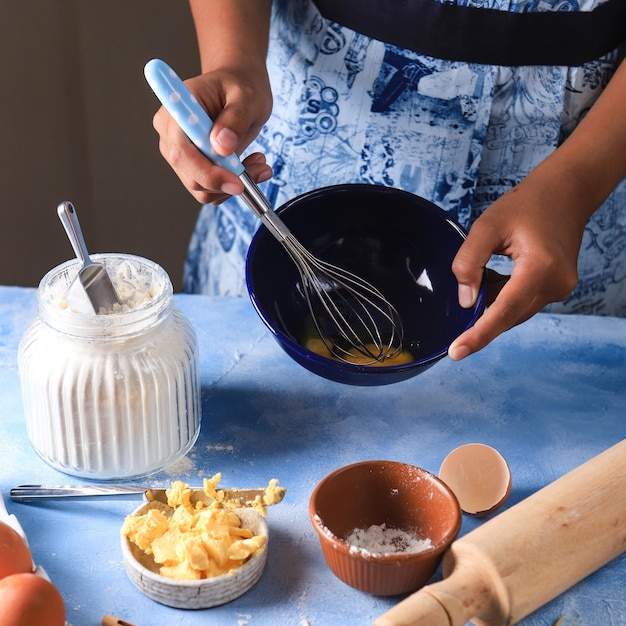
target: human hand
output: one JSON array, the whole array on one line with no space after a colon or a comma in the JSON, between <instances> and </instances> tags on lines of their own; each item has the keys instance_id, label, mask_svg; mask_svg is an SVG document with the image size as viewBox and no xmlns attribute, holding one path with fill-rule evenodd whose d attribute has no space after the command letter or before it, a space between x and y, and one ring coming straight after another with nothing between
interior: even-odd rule
<instances>
[{"instance_id":1,"label":"human hand","mask_svg":"<svg viewBox=\"0 0 626 626\"><path fill-rule=\"evenodd\" d=\"M459 283L459 301L463 307L471 307L476 299L486 265L492 253L510 257L514 263L512 274L508 280L493 272L488 277L488 308L475 324L452 343L449 349L450 359L459 360L483 348L500 334L528 319L550 302L566 300L577 283L577 260L586 220L582 218L584 211L576 212L576 200L560 191L555 184L544 184L540 178L529 177L494 203L476 220L453 262L452 269Z\"/></svg>"},{"instance_id":2,"label":"human hand","mask_svg":"<svg viewBox=\"0 0 626 626\"><path fill-rule=\"evenodd\" d=\"M224 156L234 153L241 154L256 136L271 113L272 98L265 66L246 63L244 67L224 68L185 81L187 86L214 122L210 137L213 150ZM186 136L164 107L160 107L153 119L153 126L160 136L159 149L188 191L201 203L219 203L229 196L241 193L244 187L238 177L208 160ZM257 182L268 180L273 174L262 153L253 153L243 160L243 164L250 176Z\"/></svg>"}]
</instances>

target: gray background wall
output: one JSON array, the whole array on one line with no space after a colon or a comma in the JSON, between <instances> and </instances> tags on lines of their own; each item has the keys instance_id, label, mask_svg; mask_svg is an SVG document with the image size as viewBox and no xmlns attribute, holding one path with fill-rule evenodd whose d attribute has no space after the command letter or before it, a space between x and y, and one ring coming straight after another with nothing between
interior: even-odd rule
<instances>
[{"instance_id":1,"label":"gray background wall","mask_svg":"<svg viewBox=\"0 0 626 626\"><path fill-rule=\"evenodd\" d=\"M21 0L2 3L0 14L0 284L34 286L49 269L74 255L56 214L57 203L70 199L75 205L91 252L127 252L149 258L166 267L176 290L180 289L185 250L199 207L158 152L158 137L152 126L152 117L159 104L143 79L143 66L151 57L161 57L175 67L183 78L199 73L196 42L187 0Z\"/></svg>"}]
</instances>

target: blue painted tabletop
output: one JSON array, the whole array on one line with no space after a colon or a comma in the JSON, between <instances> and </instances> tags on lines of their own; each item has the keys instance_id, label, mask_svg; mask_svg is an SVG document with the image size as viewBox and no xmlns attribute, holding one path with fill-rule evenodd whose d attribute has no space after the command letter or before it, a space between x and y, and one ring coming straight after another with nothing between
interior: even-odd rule
<instances>
[{"instance_id":1,"label":"blue painted tabletop","mask_svg":"<svg viewBox=\"0 0 626 626\"><path fill-rule=\"evenodd\" d=\"M26 434L17 367L17 349L22 334L36 314L35 289L0 286L0 488L9 512L15 514L25 531L36 563L42 565L65 599L71 626L98 626L104 614L112 614L137 626L248 625L324 626L369 624L401 599L373 597L353 589L336 579L326 566L308 516L308 500L316 483L330 471L350 463L373 458L409 462L436 473L447 452L464 443L479 442L498 448L510 465L514 483L505 509L626 437L626 319L541 314L497 339L483 351L459 363L444 359L419 377L395 385L368 388L344 386L315 376L288 359L262 324L248 300L176 295L176 305L195 325L201 347L202 425L199 441L185 459L149 478L150 485L167 487L176 478L198 486L203 478L222 471L222 487L262 487L273 477L288 489L284 502L267 510L270 538L267 568L257 585L244 596L224 606L195 612L168 608L143 596L129 581L123 568L118 535L124 516L140 504L140 500L60 501L30 504L9 501L10 487L25 483L74 484L80 481L49 468L32 450ZM624 554L524 620L523 626L552 626L563 615L562 626L626 625L626 558ZM487 521L464 517L462 535Z\"/></svg>"}]
</instances>

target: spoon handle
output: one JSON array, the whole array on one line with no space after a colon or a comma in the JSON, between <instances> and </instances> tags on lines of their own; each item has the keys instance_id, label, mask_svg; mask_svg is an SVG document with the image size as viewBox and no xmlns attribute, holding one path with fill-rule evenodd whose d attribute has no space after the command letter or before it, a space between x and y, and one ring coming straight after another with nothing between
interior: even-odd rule
<instances>
[{"instance_id":1,"label":"spoon handle","mask_svg":"<svg viewBox=\"0 0 626 626\"><path fill-rule=\"evenodd\" d=\"M57 208L57 212L60 220L65 230L76 255L84 267L92 263L87 249L75 208L71 202L66 201L59 204Z\"/></svg>"}]
</instances>

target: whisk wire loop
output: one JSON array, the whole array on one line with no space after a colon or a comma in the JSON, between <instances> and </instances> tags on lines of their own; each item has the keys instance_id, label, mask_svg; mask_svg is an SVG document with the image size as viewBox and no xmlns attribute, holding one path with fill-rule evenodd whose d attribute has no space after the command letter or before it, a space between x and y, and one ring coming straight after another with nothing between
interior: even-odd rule
<instances>
[{"instance_id":1,"label":"whisk wire loop","mask_svg":"<svg viewBox=\"0 0 626 626\"><path fill-rule=\"evenodd\" d=\"M401 352L403 336L399 315L396 309L375 286L349 271L314 256L291 234L281 241L297 268L301 278L304 293L314 326L329 352L336 358L344 362L374 365L396 356ZM323 319L328 319L331 331L328 325L323 323ZM381 333L381 325L385 331ZM337 338L331 339L330 334Z\"/></svg>"},{"instance_id":2,"label":"whisk wire loop","mask_svg":"<svg viewBox=\"0 0 626 626\"><path fill-rule=\"evenodd\" d=\"M240 176L244 186L242 197L271 233L282 245L293 261L301 277L303 291L314 326L329 352L340 361L353 364L370 365L382 364L386 360L398 355L402 351L403 331L399 313L377 288L354 273L319 258L311 253L291 232L284 222L272 209L267 199L245 170ZM327 318L328 324L323 324L323 318Z\"/></svg>"}]
</instances>

